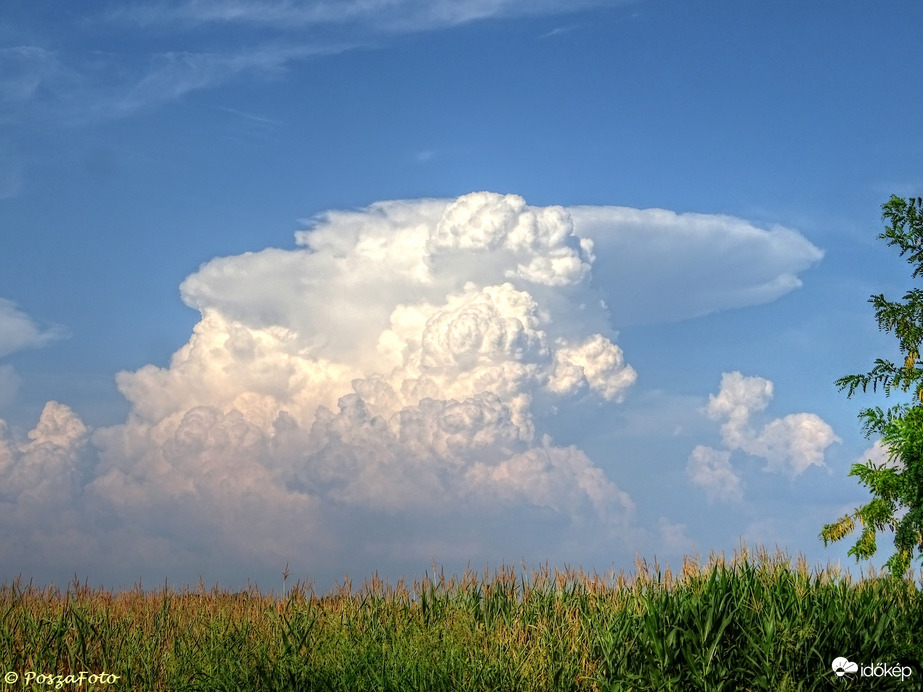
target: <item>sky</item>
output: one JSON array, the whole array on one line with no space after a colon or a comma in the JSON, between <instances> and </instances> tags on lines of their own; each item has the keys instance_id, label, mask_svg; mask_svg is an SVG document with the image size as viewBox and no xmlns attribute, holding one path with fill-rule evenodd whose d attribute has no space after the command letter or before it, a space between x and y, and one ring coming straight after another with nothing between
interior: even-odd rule
<instances>
[{"instance_id":1,"label":"sky","mask_svg":"<svg viewBox=\"0 0 923 692\"><path fill-rule=\"evenodd\" d=\"M0 579L64 584L74 578L110 588L162 584L281 589L283 572L324 592L344 579L419 577L436 564L449 572L550 564L603 572L632 569L636 558L679 566L684 557L759 545L854 570L848 540L824 547L819 530L868 499L848 468L884 453L862 434L858 411L888 401L870 394L847 399L833 382L897 354L894 339L878 330L868 298L880 292L897 299L911 286L910 267L879 239L882 205L892 195L922 195L923 98L912 80L921 67L923 6L916 2L708 0L166 0L149 2L5 0L0 42ZM890 556L888 535L873 565Z\"/></svg>"}]
</instances>

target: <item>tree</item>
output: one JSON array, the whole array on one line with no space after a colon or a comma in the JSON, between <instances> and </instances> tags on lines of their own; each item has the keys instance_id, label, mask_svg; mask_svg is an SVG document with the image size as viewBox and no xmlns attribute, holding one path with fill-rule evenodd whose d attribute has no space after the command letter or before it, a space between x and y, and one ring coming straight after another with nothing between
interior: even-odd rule
<instances>
[{"instance_id":1,"label":"tree","mask_svg":"<svg viewBox=\"0 0 923 692\"><path fill-rule=\"evenodd\" d=\"M853 464L849 476L858 476L860 484L869 488L873 496L869 502L831 524L825 525L820 535L825 544L843 539L856 529L856 520L863 526L860 537L848 552L859 560L872 558L877 549L877 533L886 529L894 531L895 554L885 564L893 576L904 576L916 553L923 558L923 369L920 365L920 348L923 341L923 289L911 288L900 302L887 301L883 295L873 295L868 301L874 305L880 330L896 334L904 361L902 365L878 358L871 372L843 377L836 381L837 387L851 398L860 387L864 393L870 385L875 392L879 386L887 397L900 393L912 395L909 402L900 403L885 410L875 407L865 409L859 413L866 437L879 436L890 460L886 463L877 465L871 462ZM896 247L913 267L912 278L923 276L923 198L905 199L893 195L883 206L883 219L888 225L879 238Z\"/></svg>"}]
</instances>

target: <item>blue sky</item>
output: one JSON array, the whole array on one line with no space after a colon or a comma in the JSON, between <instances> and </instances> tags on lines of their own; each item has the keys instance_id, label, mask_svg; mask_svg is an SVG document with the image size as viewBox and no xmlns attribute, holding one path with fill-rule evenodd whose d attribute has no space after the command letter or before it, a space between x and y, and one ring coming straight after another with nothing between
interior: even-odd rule
<instances>
[{"instance_id":1,"label":"blue sky","mask_svg":"<svg viewBox=\"0 0 923 692\"><path fill-rule=\"evenodd\" d=\"M734 549L740 539L849 565L845 544L824 548L818 530L867 497L846 472L869 453L855 414L875 399L846 400L832 382L895 354L865 301L872 292L898 296L910 286L906 264L879 241L881 204L892 194L920 195L923 104L912 80L921 63L918 3L449 0L84 2L77 6L10 0L0 31L0 420L3 580L22 575L61 582L77 573L106 586L161 582L275 585L284 566L325 589L344 574L420 575L435 560L451 570L515 562L630 568L636 554L677 564L685 553Z\"/></svg>"}]
</instances>

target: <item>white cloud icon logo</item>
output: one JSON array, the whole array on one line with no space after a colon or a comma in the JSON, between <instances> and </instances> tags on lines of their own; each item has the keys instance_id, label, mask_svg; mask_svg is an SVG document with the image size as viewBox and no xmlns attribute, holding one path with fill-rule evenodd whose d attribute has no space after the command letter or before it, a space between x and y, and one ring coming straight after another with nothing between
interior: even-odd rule
<instances>
[{"instance_id":1,"label":"white cloud icon logo","mask_svg":"<svg viewBox=\"0 0 923 692\"><path fill-rule=\"evenodd\" d=\"M842 677L845 673L854 673L858 671L858 664L849 661L844 657L837 657L832 664L832 668L838 677Z\"/></svg>"}]
</instances>

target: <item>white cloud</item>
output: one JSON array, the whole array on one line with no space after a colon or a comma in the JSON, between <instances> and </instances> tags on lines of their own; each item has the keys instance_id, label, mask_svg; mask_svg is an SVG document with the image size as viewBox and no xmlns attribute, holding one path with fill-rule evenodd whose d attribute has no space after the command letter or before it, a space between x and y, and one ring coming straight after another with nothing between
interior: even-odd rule
<instances>
[{"instance_id":1,"label":"white cloud","mask_svg":"<svg viewBox=\"0 0 923 692\"><path fill-rule=\"evenodd\" d=\"M562 208L533 209L517 196L474 193L458 200L382 203L362 212L332 213L317 219L315 228L296 236L306 250L272 250L213 260L182 284L183 299L204 315L188 344L175 355L169 369L150 367L119 375L118 384L142 418L154 424L191 407L208 405L240 410L266 430L283 409L303 426L310 426L319 407L336 409L344 396L360 396L362 407L400 432L392 417L408 414L425 400L464 402L490 393L507 408L518 439L531 440L533 424L528 402L536 394L567 396L583 386L615 400L634 381L634 373L610 338L577 329L572 315L587 311L574 303L581 299L592 262ZM556 317L564 312L572 316L562 327ZM549 256L567 261L542 263ZM562 290L555 301L542 300Z\"/></svg>"},{"instance_id":2,"label":"white cloud","mask_svg":"<svg viewBox=\"0 0 923 692\"><path fill-rule=\"evenodd\" d=\"M75 100L84 105L76 115L81 119L120 116L177 99L190 92L213 87L247 75L263 78L283 73L291 64L309 58L372 45L384 34L400 34L437 30L486 19L569 13L598 4L605 0L428 0L341 0L337 2L242 0L182 0L178 2L135 4L117 8L106 15L103 22L119 29L170 25L186 31L200 26L243 25L269 33L251 47L241 47L236 41L234 50L203 52L192 42L187 49L150 54L147 69L126 80L124 64L119 67L119 85L102 93L85 87ZM41 80L60 67L51 53L37 46L6 50L10 55L7 61L28 62L28 71L0 83L0 94L5 88L21 100L31 97ZM81 72L90 84L99 69L98 64ZM423 152L421 160L430 158L433 152Z\"/></svg>"},{"instance_id":3,"label":"white cloud","mask_svg":"<svg viewBox=\"0 0 923 692\"><path fill-rule=\"evenodd\" d=\"M601 402L621 402L637 377L619 346L598 284L596 239L584 236L580 220L563 207L531 207L519 196L479 192L456 199L378 202L363 210L326 212L296 235L297 246L213 259L181 283L182 298L202 314L190 337L166 367L147 366L117 375L117 384L132 408L124 424L89 433L67 408L50 404L27 444L5 439L8 502L18 506L26 486L44 487L32 468L55 480L42 497L59 502L53 516L74 516L71 543L90 547L104 541L109 561L160 569L223 560L285 562L299 554L336 566L354 557L408 553L398 545L410 534L421 545L452 545L483 553L521 544L540 520L547 538L539 548L546 556L574 543L590 524L600 541L628 540L635 503L581 448L554 444L541 413L587 396ZM795 473L814 462L824 430L805 413L778 420L755 434L748 426L753 413L765 406L772 389L764 380L730 378L709 409L734 429L726 440ZM690 478L721 499L736 499L740 486L724 452L698 447L689 463ZM719 232L699 234L689 229L684 244L659 248L669 266L675 251L705 258ZM740 255L761 266L764 260L738 246L765 247L760 231L735 240ZM8 513L4 528L15 530L23 514ZM595 224L593 233L618 233L621 226ZM679 541L680 528L661 525L663 535ZM633 242L659 244L655 236L639 235ZM50 524L38 522L29 530L35 537ZM638 259L654 252L636 246Z\"/></svg>"},{"instance_id":4,"label":"white cloud","mask_svg":"<svg viewBox=\"0 0 923 692\"><path fill-rule=\"evenodd\" d=\"M607 400L621 401L625 391L636 381L636 373L632 367L624 365L622 350L600 334L595 334L583 343L575 347L564 346L558 349L555 357L556 363L549 387L554 392L566 392L586 385Z\"/></svg>"},{"instance_id":5,"label":"white cloud","mask_svg":"<svg viewBox=\"0 0 923 692\"><path fill-rule=\"evenodd\" d=\"M831 427L815 414L807 413L785 415L782 419L776 419L766 424L758 434L743 443L741 449L750 454L767 459L766 470L786 472L798 476L813 465L824 466L824 450L838 440Z\"/></svg>"},{"instance_id":6,"label":"white cloud","mask_svg":"<svg viewBox=\"0 0 923 692\"><path fill-rule=\"evenodd\" d=\"M14 302L0 298L0 358L25 349L38 348L65 336L65 331L59 327L43 329L30 317L19 309ZM4 364L0 366L0 410L13 404L22 381L20 376L12 365Z\"/></svg>"},{"instance_id":7,"label":"white cloud","mask_svg":"<svg viewBox=\"0 0 923 692\"><path fill-rule=\"evenodd\" d=\"M712 420L728 419L736 425L743 425L753 413L764 410L773 397L773 383L763 378L757 377L745 377L739 372L723 373L718 395L710 395L707 409L707 413Z\"/></svg>"},{"instance_id":8,"label":"white cloud","mask_svg":"<svg viewBox=\"0 0 923 692\"><path fill-rule=\"evenodd\" d=\"M9 300L0 298L0 357L25 349L40 347L63 336L64 332L61 328L42 329L27 315L16 307L16 304Z\"/></svg>"},{"instance_id":9,"label":"white cloud","mask_svg":"<svg viewBox=\"0 0 923 692\"><path fill-rule=\"evenodd\" d=\"M159 106L192 92L219 86L233 80L248 77L264 79L282 76L291 64L313 57L334 54L356 47L357 41L339 40L258 41L248 46L236 42L233 47L205 52L195 42L187 49L153 52L137 57L99 51L89 55L49 50L41 46L19 46L0 49L0 100L6 107L0 111L0 123L29 126L38 118L71 125L126 116L142 109Z\"/></svg>"},{"instance_id":10,"label":"white cloud","mask_svg":"<svg viewBox=\"0 0 923 692\"><path fill-rule=\"evenodd\" d=\"M739 502L743 499L741 480L738 474L734 471L730 461L731 452L698 445L690 455L687 465L687 474L693 484L703 488L710 500L718 499Z\"/></svg>"},{"instance_id":11,"label":"white cloud","mask_svg":"<svg viewBox=\"0 0 923 692\"><path fill-rule=\"evenodd\" d=\"M339 0L331 3L321 0L172 0L123 4L101 15L89 17L96 31L109 31L119 39L131 41L140 34L149 40L154 26L159 39L168 29L171 50L143 53L141 63L127 53L96 51L89 54L70 54L33 44L0 48L0 103L12 106L9 115L0 112L0 122L9 121L25 124L32 122L38 109L29 110L24 107L35 100L54 102L42 104L41 117L69 124L121 117L178 99L189 93L218 86L239 78L264 78L282 74L293 64L309 58L375 45L384 37L444 29L482 20L569 13L608 2L604 0ZM249 46L241 43L236 25L245 25L254 38ZM15 194L15 179L6 183L7 196ZM211 31L206 43L196 29L204 27ZM231 33L226 37L220 32L225 26ZM216 48L206 51L201 48L204 43Z\"/></svg>"},{"instance_id":12,"label":"white cloud","mask_svg":"<svg viewBox=\"0 0 923 692\"><path fill-rule=\"evenodd\" d=\"M5 422L0 421L0 499L14 505L18 511L28 513L30 518L55 505L64 506L78 492L84 471L80 464L80 454L87 441L88 430L79 418L65 405L50 400L45 406L36 427L28 433L28 441L16 441L10 435Z\"/></svg>"},{"instance_id":13,"label":"white cloud","mask_svg":"<svg viewBox=\"0 0 923 692\"><path fill-rule=\"evenodd\" d=\"M107 568L118 563L106 558L105 548L93 534L96 508L86 502L84 492L93 471L93 451L89 442L89 431L69 407L51 400L45 406L35 427L23 438L14 437L4 420L0 420L0 527L0 553L9 569L4 578L11 578L21 573L43 578L49 568L56 569L58 579L78 567L88 567L94 562L103 560Z\"/></svg>"},{"instance_id":14,"label":"white cloud","mask_svg":"<svg viewBox=\"0 0 923 692\"><path fill-rule=\"evenodd\" d=\"M594 266L594 279L606 295L617 325L645 324L686 319L722 310L770 302L802 285L797 275L821 260L824 253L797 232L783 227L759 228L745 220L729 216L674 212L660 209L639 210L621 207L573 207L568 209L581 236L592 239L597 260Z\"/></svg>"},{"instance_id":15,"label":"white cloud","mask_svg":"<svg viewBox=\"0 0 923 692\"><path fill-rule=\"evenodd\" d=\"M859 463L864 465L871 461L875 465L883 465L893 467L898 469L903 467L903 462L898 458L892 459L889 450L883 445L881 439L877 440L856 459L854 463Z\"/></svg>"},{"instance_id":16,"label":"white cloud","mask_svg":"<svg viewBox=\"0 0 923 692\"><path fill-rule=\"evenodd\" d=\"M687 473L693 483L705 489L711 499L717 498L738 500L742 498L740 479L730 463L731 452L738 451L766 460L764 471L785 473L793 477L800 475L813 465L823 466L825 449L839 440L830 426L814 413L791 414L770 421L760 428L754 427L752 420L754 414L764 411L773 397L773 382L760 377L745 377L739 372L723 373L718 395L710 395L705 412L712 420L723 421L720 431L725 451L697 445L689 457Z\"/></svg>"},{"instance_id":17,"label":"white cloud","mask_svg":"<svg viewBox=\"0 0 923 692\"><path fill-rule=\"evenodd\" d=\"M317 25L346 24L358 25L370 31L411 32L449 27L492 18L506 18L547 14L563 14L606 3L606 0L469 0L344 0L334 3L313 0L276 2L261 0L184 0L176 3L150 4L119 9L109 16L114 19L145 25L168 23L195 25L205 23L242 23L267 26L283 30L295 30Z\"/></svg>"},{"instance_id":18,"label":"white cloud","mask_svg":"<svg viewBox=\"0 0 923 692\"><path fill-rule=\"evenodd\" d=\"M546 435L538 438L534 399L564 400L583 392L617 402L636 377L613 339L597 330L607 320L603 308L586 309L593 258L590 245L578 237L564 208L531 208L518 196L477 192L459 199L379 203L364 211L326 213L296 237L301 248L268 250L212 260L182 283L182 296L203 314L190 339L164 369L150 365L116 378L133 411L126 424L97 431L92 439L100 457L87 495L123 524L195 552L188 536L212 536L213 548L231 555L336 551L329 545L353 541L358 552L379 550L357 535L322 529L329 517L348 510L357 522L383 514L412 518L449 515L462 519L489 506L514 516L530 508L550 512L559 528L586 519L608 528L624 526L633 512L633 501L577 447L557 447Z\"/></svg>"},{"instance_id":19,"label":"white cloud","mask_svg":"<svg viewBox=\"0 0 923 692\"><path fill-rule=\"evenodd\" d=\"M687 534L688 525L673 522L666 517L660 516L657 523L659 534L659 539L665 550L675 553L685 554L694 549L693 541Z\"/></svg>"},{"instance_id":20,"label":"white cloud","mask_svg":"<svg viewBox=\"0 0 923 692\"><path fill-rule=\"evenodd\" d=\"M194 91L218 86L243 75L252 75L265 78L282 74L289 63L309 57L340 52L344 46L281 45L265 45L231 52L206 53L190 51L163 53L152 56L150 65L142 76L133 83L122 88L124 93L111 95L102 106L94 109L100 115L123 115L174 100Z\"/></svg>"},{"instance_id":21,"label":"white cloud","mask_svg":"<svg viewBox=\"0 0 923 692\"><path fill-rule=\"evenodd\" d=\"M634 503L627 494L606 478L605 473L593 464L583 452L575 447L554 448L549 438L545 437L541 446L531 448L496 465L476 463L466 476L477 486L496 491L503 497L523 497L533 504L549 507L557 511L574 512L587 498L598 516L623 521L634 509Z\"/></svg>"},{"instance_id":22,"label":"white cloud","mask_svg":"<svg viewBox=\"0 0 923 692\"><path fill-rule=\"evenodd\" d=\"M23 45L0 49L0 100L7 105L23 102L33 98L42 86L59 81L64 77L67 71L53 52L39 46Z\"/></svg>"},{"instance_id":23,"label":"white cloud","mask_svg":"<svg viewBox=\"0 0 923 692\"><path fill-rule=\"evenodd\" d=\"M727 448L763 458L767 461L766 470L786 472L797 477L812 465L822 466L824 450L838 440L831 427L815 414L807 413L792 414L771 421L757 431L749 424L752 414L764 410L772 398L773 386L771 382L759 377L745 377L740 372L723 373L718 396L709 396L707 414L714 420L726 419L721 429L722 439Z\"/></svg>"}]
</instances>

